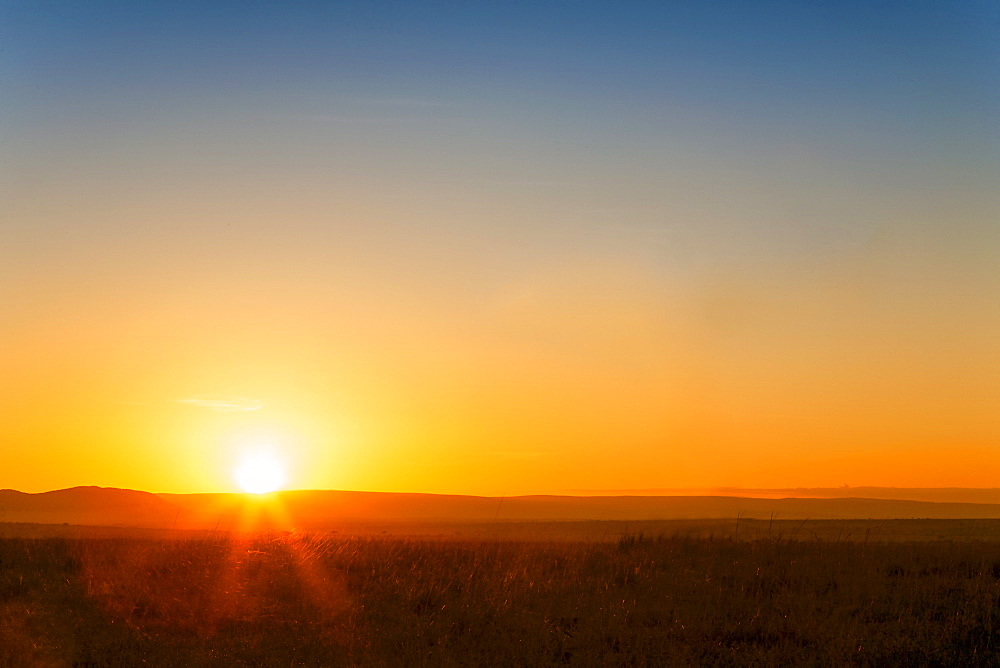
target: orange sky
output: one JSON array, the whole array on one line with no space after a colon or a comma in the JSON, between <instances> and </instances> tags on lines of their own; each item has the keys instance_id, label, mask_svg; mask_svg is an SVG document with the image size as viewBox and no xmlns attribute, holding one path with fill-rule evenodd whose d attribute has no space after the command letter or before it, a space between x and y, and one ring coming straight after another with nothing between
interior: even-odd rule
<instances>
[{"instance_id":1,"label":"orange sky","mask_svg":"<svg viewBox=\"0 0 1000 668\"><path fill-rule=\"evenodd\" d=\"M0 205L0 487L37 491L87 484L176 492L233 490L233 469L245 453L265 449L285 462L290 487L498 494L641 488L857 486L1000 486L1000 227L995 119L985 39L956 26L946 72L911 73L923 92L881 86L911 61L847 61L781 33L774 42L749 39L771 22L759 15L746 27L700 23L686 47L696 56L611 49L586 69L588 29L629 45L644 23L606 25L594 17L534 44L529 68L514 56L519 14L501 26L474 15L456 18L469 41L447 42L464 54L440 61L434 36L375 21L332 54L322 26L293 40L263 15L255 29L288 49L259 60L253 38L196 22L194 4L157 19L105 8L72 19L24 9L0 64L10 75L0 89ZM893 20L900 53L924 59L918 26ZM415 59L390 62L382 49L398 33ZM849 42L863 18L844 15L829 39ZM748 53L765 60L753 73L740 69ZM748 76L770 95L733 84ZM308 16L283 17L306 30Z\"/></svg>"}]
</instances>

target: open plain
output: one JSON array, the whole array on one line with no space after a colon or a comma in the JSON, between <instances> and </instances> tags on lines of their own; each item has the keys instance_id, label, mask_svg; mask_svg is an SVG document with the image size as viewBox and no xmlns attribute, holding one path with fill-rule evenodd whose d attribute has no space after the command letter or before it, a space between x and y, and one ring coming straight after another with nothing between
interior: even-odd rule
<instances>
[{"instance_id":1,"label":"open plain","mask_svg":"<svg viewBox=\"0 0 1000 668\"><path fill-rule=\"evenodd\" d=\"M0 532L0 666L446 665L960 665L995 665L1000 637L1000 523L991 521L743 521L738 530L735 521L621 523L608 522L382 525L324 534L290 532L244 533L6 524Z\"/></svg>"}]
</instances>

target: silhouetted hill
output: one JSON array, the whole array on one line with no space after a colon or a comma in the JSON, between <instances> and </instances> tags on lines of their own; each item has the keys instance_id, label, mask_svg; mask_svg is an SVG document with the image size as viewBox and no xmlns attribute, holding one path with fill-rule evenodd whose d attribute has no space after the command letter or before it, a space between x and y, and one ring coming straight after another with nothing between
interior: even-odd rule
<instances>
[{"instance_id":1,"label":"silhouetted hill","mask_svg":"<svg viewBox=\"0 0 1000 668\"><path fill-rule=\"evenodd\" d=\"M100 525L149 526L164 526L177 515L177 507L155 494L136 490L83 486L34 494L20 492L15 490L0 490L0 522L62 523Z\"/></svg>"},{"instance_id":2,"label":"silhouetted hill","mask_svg":"<svg viewBox=\"0 0 1000 668\"><path fill-rule=\"evenodd\" d=\"M767 489L755 490L758 494L749 494L750 490L731 489L726 491L739 496L770 496L804 498L856 498L906 500L945 503L1000 504L1000 488L909 488L864 486L860 487L845 487L832 488L813 488Z\"/></svg>"},{"instance_id":3,"label":"silhouetted hill","mask_svg":"<svg viewBox=\"0 0 1000 668\"><path fill-rule=\"evenodd\" d=\"M638 489L568 490L564 494L574 496L729 496L752 498L855 498L920 501L951 503L1000 504L1000 488L915 488L862 486L856 487L842 486L829 488L744 488L726 487L699 489L671 488Z\"/></svg>"},{"instance_id":4,"label":"silhouetted hill","mask_svg":"<svg viewBox=\"0 0 1000 668\"><path fill-rule=\"evenodd\" d=\"M973 519L1000 518L1000 504L954 503L864 498L751 498L731 496L537 496L501 497L340 491L287 491L259 497L240 494L153 494L132 490L91 487L79 487L38 494L27 494L11 490L0 491L0 521L130 526L134 527L224 529L297 528L311 530L332 529L345 522L481 522L584 520L614 520L633 521L691 519L793 519Z\"/></svg>"},{"instance_id":5,"label":"silhouetted hill","mask_svg":"<svg viewBox=\"0 0 1000 668\"><path fill-rule=\"evenodd\" d=\"M857 498L833 499L770 499L715 496L632 496L610 497L528 496L506 498L471 496L333 491L288 491L257 499L234 494L162 495L166 499L180 507L186 524L202 527L238 528L242 525L263 522L279 526L293 526L305 529L329 528L342 521L457 521L464 522L574 520L652 520L669 519L768 518L793 519L1000 518L1000 505L947 503Z\"/></svg>"}]
</instances>

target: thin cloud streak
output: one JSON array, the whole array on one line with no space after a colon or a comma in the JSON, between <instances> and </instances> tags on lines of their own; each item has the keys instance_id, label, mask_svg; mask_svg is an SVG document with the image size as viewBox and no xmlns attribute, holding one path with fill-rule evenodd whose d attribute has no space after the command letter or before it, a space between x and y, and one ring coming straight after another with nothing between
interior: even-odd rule
<instances>
[{"instance_id":1,"label":"thin cloud streak","mask_svg":"<svg viewBox=\"0 0 1000 668\"><path fill-rule=\"evenodd\" d=\"M241 397L212 397L199 396L175 400L178 402L189 405L221 412L235 412L256 411L261 409L264 405L262 401L254 399Z\"/></svg>"}]
</instances>

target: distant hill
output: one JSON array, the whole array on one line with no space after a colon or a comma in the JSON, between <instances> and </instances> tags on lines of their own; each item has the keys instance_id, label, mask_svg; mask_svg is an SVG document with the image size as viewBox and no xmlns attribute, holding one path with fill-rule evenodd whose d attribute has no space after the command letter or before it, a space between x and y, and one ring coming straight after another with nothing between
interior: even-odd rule
<instances>
[{"instance_id":1,"label":"distant hill","mask_svg":"<svg viewBox=\"0 0 1000 668\"><path fill-rule=\"evenodd\" d=\"M286 491L260 497L238 494L153 494L132 490L92 487L79 487L38 494L27 494L11 490L0 490L0 522L68 523L73 524L168 528L249 529L269 528L332 529L346 522L494 522L514 521L718 519L826 519L1000 519L1000 504L954 503L868 498L752 498L733 496L535 496L501 497L341 491Z\"/></svg>"},{"instance_id":2,"label":"distant hill","mask_svg":"<svg viewBox=\"0 0 1000 668\"><path fill-rule=\"evenodd\" d=\"M601 497L545 496L496 497L332 491L290 491L275 494L260 500L233 494L161 495L181 508L185 521L197 526L211 525L238 529L241 523L265 521L307 529L330 528L343 521L453 521L470 522L570 520L647 520L670 519L768 518L795 519L1000 518L1000 504L967 504L855 498L837 499L770 499L716 496L635 496Z\"/></svg>"},{"instance_id":3,"label":"distant hill","mask_svg":"<svg viewBox=\"0 0 1000 668\"><path fill-rule=\"evenodd\" d=\"M148 526L169 526L168 522L176 516L178 508L161 497L147 492L125 489L83 486L35 494L25 493L10 489L0 490L0 522L64 523L98 525Z\"/></svg>"},{"instance_id":4,"label":"distant hill","mask_svg":"<svg viewBox=\"0 0 1000 668\"><path fill-rule=\"evenodd\" d=\"M627 489L567 490L564 494L572 496L732 496L752 498L859 498L922 501L950 503L1000 504L1000 488L916 488L861 486L843 486L830 488L745 488L727 487L696 489L671 488Z\"/></svg>"}]
</instances>

